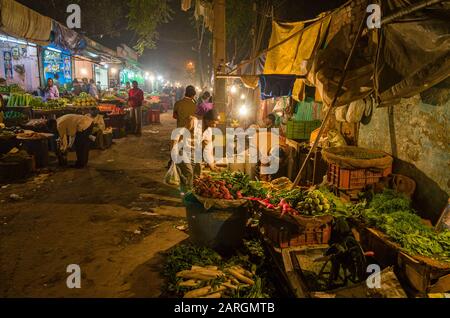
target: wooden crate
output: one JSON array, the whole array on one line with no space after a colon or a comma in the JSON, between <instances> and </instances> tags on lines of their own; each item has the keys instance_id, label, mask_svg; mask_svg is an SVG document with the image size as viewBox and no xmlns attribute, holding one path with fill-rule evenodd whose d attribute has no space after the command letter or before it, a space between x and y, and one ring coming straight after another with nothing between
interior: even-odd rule
<instances>
[{"instance_id":1,"label":"wooden crate","mask_svg":"<svg viewBox=\"0 0 450 318\"><path fill-rule=\"evenodd\" d=\"M362 224L358 224L355 229L358 233L360 243L364 251L370 251L374 252L374 256L377 261L382 267L386 267L396 265L397 263L398 254L400 251L398 247L387 239L384 234L377 230L372 228L366 227Z\"/></svg>"},{"instance_id":2,"label":"wooden crate","mask_svg":"<svg viewBox=\"0 0 450 318\"><path fill-rule=\"evenodd\" d=\"M260 223L266 237L273 243L275 247L283 248L305 246L327 244L331 235L331 225L332 217L314 218L301 217L301 220L296 220L289 216L280 217L277 211L264 210Z\"/></svg>"},{"instance_id":3,"label":"wooden crate","mask_svg":"<svg viewBox=\"0 0 450 318\"><path fill-rule=\"evenodd\" d=\"M360 242L364 250L374 252L374 256L377 261L382 267L395 266L399 273L400 277L410 285L416 291L423 294L431 291L438 292L450 291L450 265L433 260L427 257L417 256L411 256L402 251L399 245L391 241L381 232L377 230L359 225L357 229L360 238Z\"/></svg>"},{"instance_id":4,"label":"wooden crate","mask_svg":"<svg viewBox=\"0 0 450 318\"><path fill-rule=\"evenodd\" d=\"M443 264L425 257L413 257L401 251L398 255L398 266L401 276L416 290L420 293L426 293L430 292L435 293L439 293L450 292L450 265Z\"/></svg>"}]
</instances>

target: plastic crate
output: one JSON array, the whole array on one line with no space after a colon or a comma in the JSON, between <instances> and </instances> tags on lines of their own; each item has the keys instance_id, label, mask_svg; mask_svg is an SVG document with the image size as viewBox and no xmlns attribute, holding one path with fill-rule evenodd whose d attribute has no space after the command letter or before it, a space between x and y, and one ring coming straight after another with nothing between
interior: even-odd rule
<instances>
[{"instance_id":1,"label":"plastic crate","mask_svg":"<svg viewBox=\"0 0 450 318\"><path fill-rule=\"evenodd\" d=\"M158 110L150 110L148 113L148 120L149 124L153 124L158 123L159 125L160 121L160 111Z\"/></svg>"},{"instance_id":2,"label":"plastic crate","mask_svg":"<svg viewBox=\"0 0 450 318\"><path fill-rule=\"evenodd\" d=\"M294 115L296 121L312 121L321 120L322 105L323 104L319 102L315 102L312 98L307 100L298 102L296 106L296 111Z\"/></svg>"},{"instance_id":3,"label":"plastic crate","mask_svg":"<svg viewBox=\"0 0 450 318\"><path fill-rule=\"evenodd\" d=\"M339 166L335 164L329 164L327 175L327 179L329 183L330 183L338 189L343 190L354 190L363 189L365 186L377 183L381 180L380 179L389 175L392 173L392 166L388 167L383 170L379 169L365 168L367 169L344 169Z\"/></svg>"},{"instance_id":4,"label":"plastic crate","mask_svg":"<svg viewBox=\"0 0 450 318\"><path fill-rule=\"evenodd\" d=\"M321 122L320 120L310 121L299 121L289 120L287 123L286 133L286 137L290 139L301 140L309 140L310 138L311 133L316 129L321 126Z\"/></svg>"}]
</instances>

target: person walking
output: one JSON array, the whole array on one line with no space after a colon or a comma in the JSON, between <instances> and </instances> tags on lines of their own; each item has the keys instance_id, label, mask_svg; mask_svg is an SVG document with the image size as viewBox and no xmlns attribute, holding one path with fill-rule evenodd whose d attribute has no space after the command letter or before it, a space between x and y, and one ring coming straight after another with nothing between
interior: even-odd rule
<instances>
[{"instance_id":1,"label":"person walking","mask_svg":"<svg viewBox=\"0 0 450 318\"><path fill-rule=\"evenodd\" d=\"M177 128L185 127L187 119L191 116L194 116L196 111L196 103L195 99L196 93L195 87L190 85L186 87L185 96L184 98L176 102L174 107L173 114L173 118L177 120Z\"/></svg>"},{"instance_id":2,"label":"person walking","mask_svg":"<svg viewBox=\"0 0 450 318\"><path fill-rule=\"evenodd\" d=\"M213 144L213 128L217 127L219 120L219 116L216 110L212 109L205 114L201 120L194 116L190 116L187 120L184 128L179 130L172 141L172 158L175 162L180 179L180 192L183 195L192 189L194 178L201 176L202 166L204 161L213 172L217 170L214 159ZM201 151L196 154L197 149Z\"/></svg>"},{"instance_id":3,"label":"person walking","mask_svg":"<svg viewBox=\"0 0 450 318\"><path fill-rule=\"evenodd\" d=\"M131 115L132 127L133 133L139 136L141 135L142 125L142 107L144 99L144 94L142 90L138 86L137 81L133 81L132 84L133 88L129 90L128 95L128 104L131 109Z\"/></svg>"}]
</instances>

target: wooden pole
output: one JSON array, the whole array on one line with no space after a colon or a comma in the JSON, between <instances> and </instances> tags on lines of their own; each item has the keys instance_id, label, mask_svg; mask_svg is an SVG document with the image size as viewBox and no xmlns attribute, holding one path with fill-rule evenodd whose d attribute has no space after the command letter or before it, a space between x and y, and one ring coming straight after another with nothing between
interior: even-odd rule
<instances>
[{"instance_id":1,"label":"wooden pole","mask_svg":"<svg viewBox=\"0 0 450 318\"><path fill-rule=\"evenodd\" d=\"M214 18L213 35L213 56L214 74L222 73L225 71L226 55L226 0L214 0L213 3ZM221 118L221 122L226 124L226 110L227 106L226 85L226 79L214 77L214 101L215 107L223 118Z\"/></svg>"},{"instance_id":2,"label":"wooden pole","mask_svg":"<svg viewBox=\"0 0 450 318\"><path fill-rule=\"evenodd\" d=\"M324 131L329 119L333 109L336 103L343 86L347 73L349 65L352 59L358 42L364 29L364 27L366 20L366 14L364 14L359 26L359 28L354 40L352 47L345 64L342 75L339 82L337 91L327 112L321 126L317 137L314 143L302 165L298 174L294 182L292 188L298 185L301 179L301 175L305 167L313 152L315 152L322 134Z\"/></svg>"}]
</instances>

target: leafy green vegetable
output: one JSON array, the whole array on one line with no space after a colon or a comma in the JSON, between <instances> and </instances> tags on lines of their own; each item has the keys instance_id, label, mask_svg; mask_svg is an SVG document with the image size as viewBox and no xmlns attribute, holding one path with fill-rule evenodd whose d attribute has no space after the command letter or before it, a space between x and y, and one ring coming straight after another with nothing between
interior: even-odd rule
<instances>
[{"instance_id":1,"label":"leafy green vegetable","mask_svg":"<svg viewBox=\"0 0 450 318\"><path fill-rule=\"evenodd\" d=\"M407 252L413 255L422 255L445 261L450 261L450 231L445 231L441 233L437 233L431 228L422 223L422 219L410 207L411 201L402 195L390 190L386 190L382 193L374 196L367 209L363 210L361 216L371 225L381 230L393 241L397 243Z\"/></svg>"}]
</instances>

